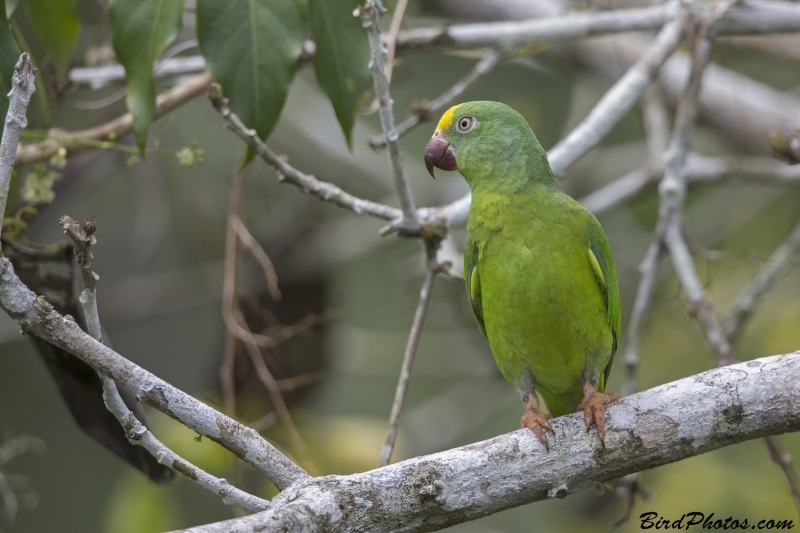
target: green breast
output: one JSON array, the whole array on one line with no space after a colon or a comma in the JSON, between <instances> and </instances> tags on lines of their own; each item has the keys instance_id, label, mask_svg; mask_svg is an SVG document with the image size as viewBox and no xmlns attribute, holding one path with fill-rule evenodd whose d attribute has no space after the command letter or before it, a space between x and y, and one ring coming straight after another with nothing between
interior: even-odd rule
<instances>
[{"instance_id":1,"label":"green breast","mask_svg":"<svg viewBox=\"0 0 800 533\"><path fill-rule=\"evenodd\" d=\"M499 368L508 380L519 387L526 366L532 372L538 389L555 416L573 411L582 398L581 378L587 370L601 376L612 354L613 337L606 298L591 261L591 245L587 239L587 214L574 200L557 190L543 186L534 188L526 194L512 197L475 190L470 216L465 271L468 275L468 289L474 310L477 303L484 330ZM478 281L468 274L477 270ZM479 294L475 294L475 283L479 284Z\"/></svg>"}]
</instances>

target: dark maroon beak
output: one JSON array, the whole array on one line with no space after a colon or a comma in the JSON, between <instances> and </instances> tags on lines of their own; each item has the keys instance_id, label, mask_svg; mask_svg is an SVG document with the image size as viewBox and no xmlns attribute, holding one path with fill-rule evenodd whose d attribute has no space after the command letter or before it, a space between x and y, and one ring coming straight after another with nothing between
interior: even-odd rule
<instances>
[{"instance_id":1,"label":"dark maroon beak","mask_svg":"<svg viewBox=\"0 0 800 533\"><path fill-rule=\"evenodd\" d=\"M457 169L455 149L444 140L433 136L426 145L425 154L425 164L431 176L435 179L433 166L444 170L452 171Z\"/></svg>"}]
</instances>

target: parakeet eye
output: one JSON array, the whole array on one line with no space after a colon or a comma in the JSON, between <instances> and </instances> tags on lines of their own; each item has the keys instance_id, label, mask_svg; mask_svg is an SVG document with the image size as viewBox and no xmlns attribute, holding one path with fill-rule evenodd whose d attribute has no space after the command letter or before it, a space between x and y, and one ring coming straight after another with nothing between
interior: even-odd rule
<instances>
[{"instance_id":1,"label":"parakeet eye","mask_svg":"<svg viewBox=\"0 0 800 533\"><path fill-rule=\"evenodd\" d=\"M458 131L462 133L466 133L470 131L473 127L476 121L473 117L465 115L459 118L457 122L457 127Z\"/></svg>"}]
</instances>

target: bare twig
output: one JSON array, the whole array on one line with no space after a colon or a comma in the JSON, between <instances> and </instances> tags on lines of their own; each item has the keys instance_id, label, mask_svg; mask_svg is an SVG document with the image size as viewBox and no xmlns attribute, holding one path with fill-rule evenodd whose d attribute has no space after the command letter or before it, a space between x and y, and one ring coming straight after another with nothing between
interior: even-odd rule
<instances>
[{"instance_id":1,"label":"bare twig","mask_svg":"<svg viewBox=\"0 0 800 533\"><path fill-rule=\"evenodd\" d=\"M110 378L102 374L100 376L103 387L103 397L107 408L119 420L129 441L133 444L142 446L160 463L190 479L202 487L220 496L226 505L235 505L252 512L262 511L269 508L269 502L245 492L229 484L226 480L211 475L180 457L157 439L136 417L127 406L120 395L115 382ZM94 221L87 219L82 228L69 217L64 215L61 220L61 226L74 244L76 258L82 275L84 288L80 297L86 319L89 334L98 341L102 342L99 318L96 301L96 284L99 278L91 269L92 256L90 247L97 242L93 234L96 228Z\"/></svg>"},{"instance_id":2,"label":"bare twig","mask_svg":"<svg viewBox=\"0 0 800 533\"><path fill-rule=\"evenodd\" d=\"M651 301L657 275L659 261L663 253L662 235L657 233L651 243L639 268L641 276L628 326L628 334L626 348L623 360L625 365L626 373L626 380L623 392L625 396L630 395L636 392L636 371L639 360L639 351L641 336L642 321Z\"/></svg>"},{"instance_id":3,"label":"bare twig","mask_svg":"<svg viewBox=\"0 0 800 533\"><path fill-rule=\"evenodd\" d=\"M114 381L109 377L101 376L104 390L103 396L107 407L117 418L121 423L130 442L141 446L148 450L160 463L181 474L198 485L219 496L226 505L234 505L251 512L256 512L269 509L270 505L268 501L243 491L232 485L226 479L213 476L182 458L175 453L157 439L134 415L127 407L119 394Z\"/></svg>"},{"instance_id":4,"label":"bare twig","mask_svg":"<svg viewBox=\"0 0 800 533\"><path fill-rule=\"evenodd\" d=\"M563 16L522 20L454 25L448 27L416 29L400 33L397 45L399 51L442 49L471 49L487 47L502 46L509 49L540 44L556 44L595 36L615 33L654 30L661 28L671 18L670 7L663 5L645 8L571 13ZM800 8L783 2L748 2L727 13L715 23L714 30L722 35L768 34L797 31L800 26ZM694 8L701 12L709 8L705 5L698 3ZM531 16L531 9L525 16Z\"/></svg>"},{"instance_id":5,"label":"bare twig","mask_svg":"<svg viewBox=\"0 0 800 533\"><path fill-rule=\"evenodd\" d=\"M494 69L506 56L497 50L490 50L485 57L478 62L469 73L444 93L432 101L425 100L414 104L412 110L412 115L397 126L397 135L402 136L421 123L435 120L444 109L458 98L472 86ZM386 146L386 135L377 135L368 140L369 146L373 148L381 148Z\"/></svg>"},{"instance_id":6,"label":"bare twig","mask_svg":"<svg viewBox=\"0 0 800 533\"><path fill-rule=\"evenodd\" d=\"M792 456L788 453L784 451L778 442L775 436L768 436L763 439L767 445L772 461L777 464L784 474L786 478L793 496L795 504L800 511L800 481L792 465Z\"/></svg>"},{"instance_id":7,"label":"bare twig","mask_svg":"<svg viewBox=\"0 0 800 533\"><path fill-rule=\"evenodd\" d=\"M595 214L603 213L612 207L637 194L651 183L657 183L661 176L648 163L629 172L619 178L596 190L579 200L579 204Z\"/></svg>"},{"instance_id":8,"label":"bare twig","mask_svg":"<svg viewBox=\"0 0 800 533\"><path fill-rule=\"evenodd\" d=\"M214 84L208 94L212 103L223 118L226 126L251 147L261 157L278 172L278 179L293 184L307 194L312 194L321 200L334 203L359 215L366 214L389 221L403 218L403 212L396 208L361 199L353 196L331 183L318 180L313 176L302 173L289 164L286 159L274 153L257 135L255 131L248 128L243 124L238 116L230 111L227 100L222 96L220 87Z\"/></svg>"},{"instance_id":9,"label":"bare twig","mask_svg":"<svg viewBox=\"0 0 800 533\"><path fill-rule=\"evenodd\" d=\"M732 2L720 2L717 6L718 10L710 12L701 25L695 43L694 56L689 80L677 109L674 131L667 154L665 175L659 186L660 199L659 214L659 225L664 228L664 239L684 291L709 343L721 364L732 364L735 360L710 303L705 298L702 286L696 274L691 255L683 235L681 212L684 204L687 188L684 167L699 110L699 98L703 72L712 59L714 35L709 33L712 22L727 10Z\"/></svg>"},{"instance_id":10,"label":"bare twig","mask_svg":"<svg viewBox=\"0 0 800 533\"><path fill-rule=\"evenodd\" d=\"M235 381L234 376L236 355L237 343L237 339L226 327L225 340L222 362L219 369L219 376L224 408L226 413L230 416L234 416L236 411Z\"/></svg>"},{"instance_id":11,"label":"bare twig","mask_svg":"<svg viewBox=\"0 0 800 533\"><path fill-rule=\"evenodd\" d=\"M23 53L16 64L12 78L12 88L9 94L9 105L0 145L0 214L5 211L15 156L22 132L27 125L26 115L31 96L35 91L34 79L36 71L31 64L30 57L27 53Z\"/></svg>"},{"instance_id":12,"label":"bare twig","mask_svg":"<svg viewBox=\"0 0 800 533\"><path fill-rule=\"evenodd\" d=\"M88 86L92 89L98 89L114 83L125 81L126 75L124 67L120 64L110 64L102 66L83 68L74 68L69 71L69 82ZM167 77L201 73L206 69L205 59L200 55L195 56L175 57L160 61L153 69L153 79L162 79Z\"/></svg>"},{"instance_id":13,"label":"bare twig","mask_svg":"<svg viewBox=\"0 0 800 533\"><path fill-rule=\"evenodd\" d=\"M278 280L273 263L262 247L251 234L238 215L232 221L239 240L251 253L260 265L265 276L268 290L273 300L278 302L281 298L281 293L278 286Z\"/></svg>"},{"instance_id":14,"label":"bare twig","mask_svg":"<svg viewBox=\"0 0 800 533\"><path fill-rule=\"evenodd\" d=\"M388 142L388 148L387 152L392 170L395 188L399 198L403 214L403 230L410 234L416 233L420 226L410 185L403 166L399 142L399 135L395 128L393 113L393 102L390 95L389 84L385 70L386 59L384 46L381 38L379 22L385 11L380 0L368 0L361 10L362 23L367 31L372 55L371 66L376 96L380 104L379 113L384 134Z\"/></svg>"},{"instance_id":15,"label":"bare twig","mask_svg":"<svg viewBox=\"0 0 800 533\"><path fill-rule=\"evenodd\" d=\"M403 407L413 365L423 325L432 294L433 285L436 275L441 269L436 257L440 242L436 240L427 240L426 245L426 271L417 306L405 350L399 379L389 421L389 426L380 457L379 466L388 466L394 448L399 427L399 422Z\"/></svg>"},{"instance_id":16,"label":"bare twig","mask_svg":"<svg viewBox=\"0 0 800 533\"><path fill-rule=\"evenodd\" d=\"M800 184L800 167L787 165L768 157L708 157L691 152L687 157L683 171L688 185L718 181L724 179L737 179L787 184ZM585 208L596 214L603 212L637 194L652 184L658 183L663 176L663 169L654 168L651 163L647 163L585 196L579 201Z\"/></svg>"},{"instance_id":17,"label":"bare twig","mask_svg":"<svg viewBox=\"0 0 800 533\"><path fill-rule=\"evenodd\" d=\"M314 476L320 475L320 471L311 457L307 447L295 425L281 393L281 388L266 365L258 345L252 342L243 341L251 362L259 379L267 390L268 394L281 422L285 428L295 450L298 454L307 470ZM247 325L238 309L234 311L243 328L247 329Z\"/></svg>"},{"instance_id":18,"label":"bare twig","mask_svg":"<svg viewBox=\"0 0 800 533\"><path fill-rule=\"evenodd\" d=\"M737 296L721 320L723 324L725 336L731 342L740 330L742 325L753 312L760 298L770 289L781 274L785 271L786 265L790 258L800 250L800 222L798 222L784 242L780 244L754 277Z\"/></svg>"},{"instance_id":19,"label":"bare twig","mask_svg":"<svg viewBox=\"0 0 800 533\"><path fill-rule=\"evenodd\" d=\"M391 82L395 58L397 40L400 30L403 18L408 4L408 0L398 0L391 19L389 31L384 40L386 49L386 58L385 69L387 82ZM379 109L380 105L379 99L375 98L368 107L358 112L363 115L368 115L373 113Z\"/></svg>"},{"instance_id":20,"label":"bare twig","mask_svg":"<svg viewBox=\"0 0 800 533\"><path fill-rule=\"evenodd\" d=\"M14 319L18 321L25 332L39 337L67 351L131 391L137 400L152 406L177 420L196 432L213 440L233 452L275 483L279 489L283 489L295 482L308 479L309 475L251 429L222 414L121 356L80 329L75 321L59 314L43 297L39 297L24 285L15 274L12 264L7 258L0 257L0 306Z\"/></svg>"},{"instance_id":21,"label":"bare twig","mask_svg":"<svg viewBox=\"0 0 800 533\"><path fill-rule=\"evenodd\" d=\"M56 129L50 130L48 139L37 142L19 146L15 165L19 167L35 163L47 161L57 153L58 149L62 147L66 149L68 157L94 147L95 142L109 142L128 134L133 130L133 117L128 113L104 124L89 129L71 132ZM155 118L160 117L203 93L211 82L211 74L204 72L177 86L165 92L157 97Z\"/></svg>"},{"instance_id":22,"label":"bare twig","mask_svg":"<svg viewBox=\"0 0 800 533\"><path fill-rule=\"evenodd\" d=\"M264 362L259 346L263 345L262 339L252 333L238 305L236 266L238 256L237 251L243 225L240 217L241 203L247 172L243 170L237 174L232 187L226 236L225 265L223 292L223 318L229 334L243 342L257 375L267 390L273 405L292 442L295 449L306 467L312 470L312 475L319 475L318 469L310 457L306 446L295 426L275 379ZM273 270L275 288L277 291L277 278ZM269 336L268 340L272 341L275 337ZM234 395L235 390L228 393ZM252 239L248 231L247 235Z\"/></svg>"},{"instance_id":23,"label":"bare twig","mask_svg":"<svg viewBox=\"0 0 800 533\"><path fill-rule=\"evenodd\" d=\"M613 127L633 106L656 77L660 68L678 46L684 25L684 17L680 16L677 3L671 1L670 5L674 10L672 20L663 27L649 49L601 99L588 116L547 154L555 176L562 176L567 168L597 145Z\"/></svg>"}]
</instances>

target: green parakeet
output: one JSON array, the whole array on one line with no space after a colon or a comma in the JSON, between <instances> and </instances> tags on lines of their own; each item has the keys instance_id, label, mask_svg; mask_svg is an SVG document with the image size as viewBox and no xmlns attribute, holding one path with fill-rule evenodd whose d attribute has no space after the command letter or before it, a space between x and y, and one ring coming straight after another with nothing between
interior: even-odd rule
<instances>
[{"instance_id":1,"label":"green parakeet","mask_svg":"<svg viewBox=\"0 0 800 533\"><path fill-rule=\"evenodd\" d=\"M480 101L456 105L444 114L426 148L425 161L432 176L434 166L446 170L459 170L472 190L464 268L468 296L479 327L488 340L496 362L504 377L518 388L526 409L519 427L529 427L547 448L546 430L553 432L548 421L551 417L539 409L538 391L554 417L583 410L588 431L593 424L604 447L605 424L603 406L620 396L603 393L620 332L621 322L619 289L609 243L597 219L559 188L548 162L547 156L524 117L503 103Z\"/></svg>"}]
</instances>

